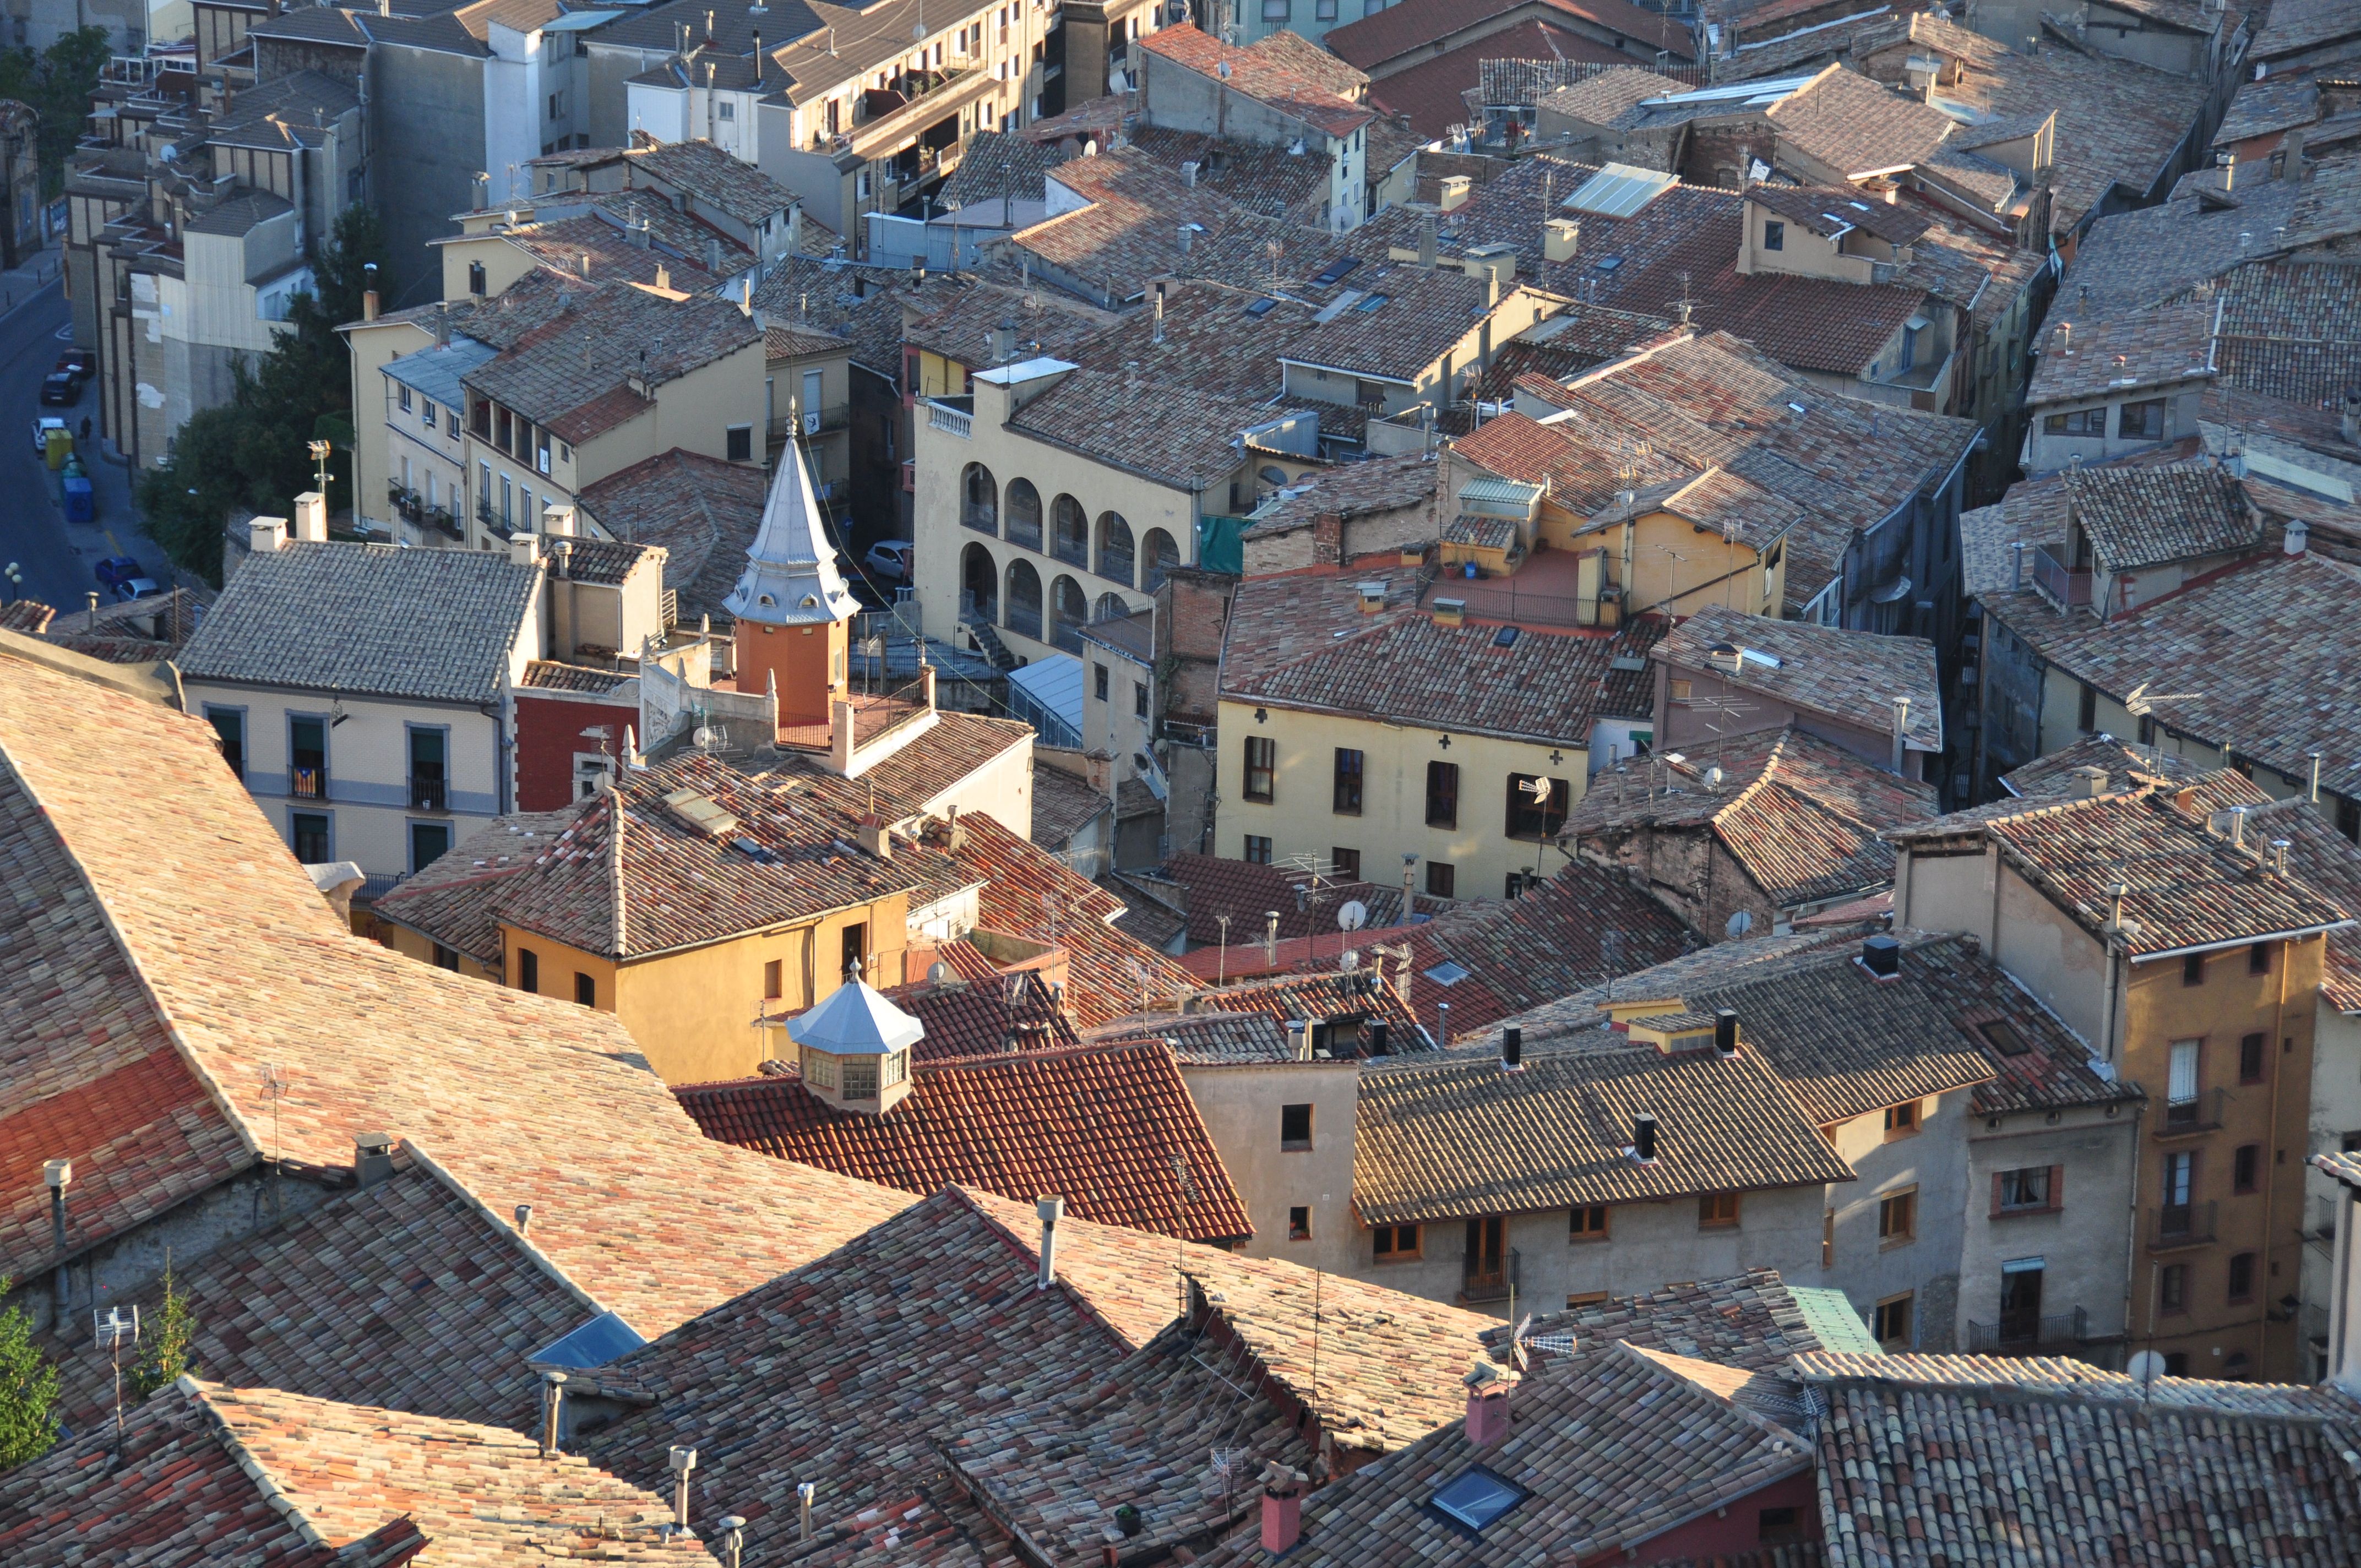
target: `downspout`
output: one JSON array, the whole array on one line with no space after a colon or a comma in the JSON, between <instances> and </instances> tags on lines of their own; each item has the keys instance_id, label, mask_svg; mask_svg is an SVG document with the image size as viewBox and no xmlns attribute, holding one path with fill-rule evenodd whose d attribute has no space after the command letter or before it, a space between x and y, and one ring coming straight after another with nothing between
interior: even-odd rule
<instances>
[{"instance_id":1,"label":"downspout","mask_svg":"<svg viewBox=\"0 0 2361 1568\"><path fill-rule=\"evenodd\" d=\"M2131 1129L2132 1149L2125 1279L2123 1319L2127 1347L2134 1340L2133 1305L2136 1283L2136 1263L2139 1239L2140 1190L2142 1131L2147 1102L2144 1096L2136 1105ZM2152 1296L2148 1337L2153 1338L2154 1318Z\"/></svg>"},{"instance_id":2,"label":"downspout","mask_svg":"<svg viewBox=\"0 0 2361 1568\"><path fill-rule=\"evenodd\" d=\"M2263 1228L2261 1288L2266 1292L2262 1316L2258 1319L2255 1365L2258 1373L2264 1365L2273 1299L2270 1295L2270 1248L2272 1245L2279 1153L2280 1086L2285 1071L2284 1045L2279 1066L2272 1069L2269 1108L2272 1148L2275 1153L2270 1179L2265 1186L2265 1217ZM2273 1038L2285 1041L2283 1033L2287 993L2287 975L2294 957L2294 943L2282 943ZM2299 1351L2301 1347L2301 1321L2292 1315L2290 1321L2297 1324ZM2301 1299L2300 1275L2295 1294ZM2324 945L2324 936L2318 938Z\"/></svg>"}]
</instances>

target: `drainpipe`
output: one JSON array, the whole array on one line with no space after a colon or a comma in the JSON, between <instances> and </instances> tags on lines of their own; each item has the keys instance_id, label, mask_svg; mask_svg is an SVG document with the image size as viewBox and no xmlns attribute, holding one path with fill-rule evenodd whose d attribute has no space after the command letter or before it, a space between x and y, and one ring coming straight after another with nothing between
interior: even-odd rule
<instances>
[{"instance_id":1,"label":"drainpipe","mask_svg":"<svg viewBox=\"0 0 2361 1568\"><path fill-rule=\"evenodd\" d=\"M2272 1244L2279 1149L2280 1088L2285 1069L2284 1050L2271 1058L2275 1063L2270 1079L2269 1109L2273 1161L2264 1190L2266 1203L2262 1234L2260 1286L2265 1292L2262 1315L2257 1321L2257 1338L2254 1365L2259 1377L2268 1343L2270 1308L2277 1298L2271 1295L2270 1248ZM2287 941L2281 948L2273 1039L2283 1041L2288 971L2293 960L2294 944ZM2299 1254L2299 1275L2293 1293L2299 1298L2298 1312L2290 1316L2296 1328L2298 1348L2301 1352L2301 1257Z\"/></svg>"}]
</instances>

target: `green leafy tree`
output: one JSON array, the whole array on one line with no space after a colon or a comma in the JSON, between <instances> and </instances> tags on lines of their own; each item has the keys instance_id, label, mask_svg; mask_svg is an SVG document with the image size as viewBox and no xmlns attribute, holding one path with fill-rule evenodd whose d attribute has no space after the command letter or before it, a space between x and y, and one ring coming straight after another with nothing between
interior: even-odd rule
<instances>
[{"instance_id":1,"label":"green leafy tree","mask_svg":"<svg viewBox=\"0 0 2361 1568\"><path fill-rule=\"evenodd\" d=\"M168 1256L163 1279L163 1299L151 1321L144 1326L140 1354L127 1374L128 1389L134 1401L143 1400L192 1369L189 1360L195 1325L187 1297L178 1291Z\"/></svg>"},{"instance_id":2,"label":"green leafy tree","mask_svg":"<svg viewBox=\"0 0 2361 1568\"><path fill-rule=\"evenodd\" d=\"M44 199L55 197L62 189L64 165L84 128L92 93L113 49L109 35L103 27L86 27L66 35L38 55L28 48L0 50L0 98L19 99L33 107L39 118L39 159Z\"/></svg>"},{"instance_id":3,"label":"green leafy tree","mask_svg":"<svg viewBox=\"0 0 2361 1568\"><path fill-rule=\"evenodd\" d=\"M32 1343L32 1321L20 1306L0 1312L0 1471L10 1468L43 1455L57 1441L57 1424L54 1409L59 1376ZM5 1298L15 1281L0 1275L0 1298Z\"/></svg>"}]
</instances>

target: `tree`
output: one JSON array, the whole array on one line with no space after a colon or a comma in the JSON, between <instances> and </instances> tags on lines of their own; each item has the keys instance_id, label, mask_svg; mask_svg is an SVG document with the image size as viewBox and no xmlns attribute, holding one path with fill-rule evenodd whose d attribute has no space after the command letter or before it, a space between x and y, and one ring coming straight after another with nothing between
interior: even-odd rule
<instances>
[{"instance_id":1,"label":"tree","mask_svg":"<svg viewBox=\"0 0 2361 1568\"><path fill-rule=\"evenodd\" d=\"M59 1376L32 1343L32 1323L21 1305L0 1313L0 1470L7 1469L41 1456L57 1442L57 1423L53 1409ZM5 1298L15 1281L0 1275L0 1298Z\"/></svg>"},{"instance_id":2,"label":"tree","mask_svg":"<svg viewBox=\"0 0 2361 1568\"><path fill-rule=\"evenodd\" d=\"M195 1324L186 1296L177 1290L168 1252L163 1280L163 1299L144 1336L140 1354L128 1374L129 1391L134 1401L142 1401L191 1370L190 1354Z\"/></svg>"},{"instance_id":3,"label":"tree","mask_svg":"<svg viewBox=\"0 0 2361 1568\"><path fill-rule=\"evenodd\" d=\"M106 29L87 26L62 37L38 56L29 49L0 49L0 98L18 98L35 109L39 120L39 157L43 197L51 199L62 190L64 164L82 133L99 76L114 48Z\"/></svg>"},{"instance_id":4,"label":"tree","mask_svg":"<svg viewBox=\"0 0 2361 1568\"><path fill-rule=\"evenodd\" d=\"M230 509L243 504L263 514L288 515L294 496L315 488L318 477L307 447L314 440L329 440L336 451L329 466L328 510L349 509L353 432L349 357L336 325L360 317L370 263L383 267L386 247L375 212L357 204L339 215L329 241L313 255L314 292L296 294L273 348L251 363L235 366L233 396L229 403L194 414L175 435L170 457L141 478L137 499L149 532L176 564L217 584L222 571L221 533Z\"/></svg>"}]
</instances>

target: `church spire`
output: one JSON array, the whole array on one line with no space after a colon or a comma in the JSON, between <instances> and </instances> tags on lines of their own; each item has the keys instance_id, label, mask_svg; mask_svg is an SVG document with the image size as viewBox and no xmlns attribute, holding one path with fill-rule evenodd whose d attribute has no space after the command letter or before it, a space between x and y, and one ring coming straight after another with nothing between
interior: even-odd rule
<instances>
[{"instance_id":1,"label":"church spire","mask_svg":"<svg viewBox=\"0 0 2361 1568\"><path fill-rule=\"evenodd\" d=\"M861 608L844 586L799 444L791 439L783 454L745 568L724 606L738 620L774 625L807 625L846 620Z\"/></svg>"}]
</instances>

